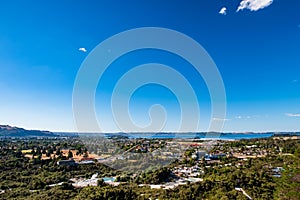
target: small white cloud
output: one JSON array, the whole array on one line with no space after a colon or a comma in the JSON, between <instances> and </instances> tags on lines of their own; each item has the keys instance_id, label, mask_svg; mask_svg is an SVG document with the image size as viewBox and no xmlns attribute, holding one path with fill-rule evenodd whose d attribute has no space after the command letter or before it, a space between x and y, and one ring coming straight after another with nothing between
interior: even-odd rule
<instances>
[{"instance_id":1,"label":"small white cloud","mask_svg":"<svg viewBox=\"0 0 300 200\"><path fill-rule=\"evenodd\" d=\"M296 79L291 82L296 83L299 81Z\"/></svg>"},{"instance_id":2,"label":"small white cloud","mask_svg":"<svg viewBox=\"0 0 300 200\"><path fill-rule=\"evenodd\" d=\"M255 118L257 116L259 115L254 116L250 117L252 116L236 116L235 119L251 119L252 117Z\"/></svg>"},{"instance_id":3,"label":"small white cloud","mask_svg":"<svg viewBox=\"0 0 300 200\"><path fill-rule=\"evenodd\" d=\"M219 14L226 15L227 14L226 10L227 12L227 8L226 7L222 7L220 11L219 10Z\"/></svg>"},{"instance_id":4,"label":"small white cloud","mask_svg":"<svg viewBox=\"0 0 300 200\"><path fill-rule=\"evenodd\" d=\"M300 114L298 113L286 113L285 115L289 117L300 117Z\"/></svg>"},{"instance_id":5,"label":"small white cloud","mask_svg":"<svg viewBox=\"0 0 300 200\"><path fill-rule=\"evenodd\" d=\"M221 118L212 118L212 120L217 121L229 121L231 119L227 119L225 118L226 119Z\"/></svg>"},{"instance_id":6,"label":"small white cloud","mask_svg":"<svg viewBox=\"0 0 300 200\"><path fill-rule=\"evenodd\" d=\"M86 48L82 47L77 50L84 52L87 52Z\"/></svg>"},{"instance_id":7,"label":"small white cloud","mask_svg":"<svg viewBox=\"0 0 300 200\"><path fill-rule=\"evenodd\" d=\"M273 3L273 0L242 0L240 3L239 7L238 7L236 12L237 12L244 9L248 9L252 11L258 11L256 10L262 9L266 7L267 7Z\"/></svg>"}]
</instances>

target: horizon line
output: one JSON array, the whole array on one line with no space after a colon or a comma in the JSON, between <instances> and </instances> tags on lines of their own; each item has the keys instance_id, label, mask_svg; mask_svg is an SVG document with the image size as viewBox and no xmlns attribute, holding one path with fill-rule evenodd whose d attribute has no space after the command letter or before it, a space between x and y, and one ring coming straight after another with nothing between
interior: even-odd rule
<instances>
[{"instance_id":1,"label":"horizon line","mask_svg":"<svg viewBox=\"0 0 300 200\"><path fill-rule=\"evenodd\" d=\"M5 124L7 125L0 125L1 126L8 126L16 128L19 128L27 130L38 131L45 131L55 133L95 133L104 133L108 134L127 133L144 133L148 134L165 133L209 133L300 133L300 130L273 130L255 131L211 131L187 131L168 131L150 132L130 131L131 132L113 131L102 131L96 132L88 131L82 132L84 131L79 131L73 130L75 131L52 130L48 130L36 128L29 128Z\"/></svg>"}]
</instances>

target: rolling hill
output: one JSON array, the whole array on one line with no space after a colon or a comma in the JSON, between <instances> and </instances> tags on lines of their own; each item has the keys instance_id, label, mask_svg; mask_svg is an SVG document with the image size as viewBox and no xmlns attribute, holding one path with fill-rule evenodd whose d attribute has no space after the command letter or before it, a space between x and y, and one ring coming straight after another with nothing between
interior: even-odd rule
<instances>
[{"instance_id":1,"label":"rolling hill","mask_svg":"<svg viewBox=\"0 0 300 200\"><path fill-rule=\"evenodd\" d=\"M59 135L53 133L48 131L32 130L27 130L22 128L14 127L7 125L0 125L0 137L58 137Z\"/></svg>"}]
</instances>

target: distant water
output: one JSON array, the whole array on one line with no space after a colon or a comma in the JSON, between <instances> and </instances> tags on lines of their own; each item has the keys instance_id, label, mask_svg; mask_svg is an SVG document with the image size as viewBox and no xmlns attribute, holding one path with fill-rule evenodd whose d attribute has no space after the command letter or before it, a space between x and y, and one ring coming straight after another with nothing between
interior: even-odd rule
<instances>
[{"instance_id":1,"label":"distant water","mask_svg":"<svg viewBox=\"0 0 300 200\"><path fill-rule=\"evenodd\" d=\"M261 133L210 133L206 134L202 132L198 133L168 133L164 132L158 133L106 133L65 133L61 132L59 133L57 132L58 135L68 137L102 137L111 138L115 137L126 138L138 138L161 139L190 139L213 140L232 140L249 139L268 138L274 136L278 137L285 136L300 136L300 132L279 132L273 133L275 132Z\"/></svg>"},{"instance_id":2,"label":"distant water","mask_svg":"<svg viewBox=\"0 0 300 200\"><path fill-rule=\"evenodd\" d=\"M264 138L268 138L273 136L273 134L271 133L251 133L247 134L231 134L221 135L221 137L219 138L226 139L232 139L234 140L247 139Z\"/></svg>"},{"instance_id":3,"label":"distant water","mask_svg":"<svg viewBox=\"0 0 300 200\"><path fill-rule=\"evenodd\" d=\"M274 133L220 133L212 133L208 134L202 133L155 133L157 134L151 133L119 133L83 133L79 134L80 137L97 136L109 138L115 137L134 138L139 138L160 139L192 139L213 140L219 140L217 139L226 140L235 140L246 139L261 138L265 138L272 137Z\"/></svg>"},{"instance_id":4,"label":"distant water","mask_svg":"<svg viewBox=\"0 0 300 200\"><path fill-rule=\"evenodd\" d=\"M212 139L217 140L215 139L228 140L236 140L245 139L264 138L268 138L274 135L272 134L274 133L244 133L246 134L240 133L219 133L221 134L215 133L206 134L204 133L155 133L157 134L149 133L134 133L128 134L122 133L118 133L116 134L105 134L106 137L120 137L137 138L141 138L162 139L176 139L174 138L181 139L199 139L208 140Z\"/></svg>"}]
</instances>

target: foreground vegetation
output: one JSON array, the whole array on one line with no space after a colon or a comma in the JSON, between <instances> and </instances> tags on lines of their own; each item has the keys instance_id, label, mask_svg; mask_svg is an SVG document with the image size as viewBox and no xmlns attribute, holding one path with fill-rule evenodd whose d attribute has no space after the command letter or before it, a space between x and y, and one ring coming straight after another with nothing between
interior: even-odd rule
<instances>
[{"instance_id":1,"label":"foreground vegetation","mask_svg":"<svg viewBox=\"0 0 300 200\"><path fill-rule=\"evenodd\" d=\"M254 144L261 149L267 150L268 154L264 157L245 159L241 161L233 156L225 158L216 163L207 163L204 159L197 161L186 156L164 168L148 170L139 174L131 174L114 170L100 163L71 166L58 166L57 161L70 158L71 154L66 157L61 154L61 150L67 148L76 150L84 155L87 151L79 141L69 138L67 139L40 139L14 140L6 139L0 141L0 199L114 199L204 199L248 199L244 194L235 188L242 188L254 199L300 199L300 140L276 140L272 139L246 140L231 142L224 142L220 145L216 145L211 152L228 151L234 147L242 151L245 146ZM172 168L176 166L190 166L198 164L205 172L198 177L204 180L197 183L191 183L170 189L151 189L148 185L140 186L140 184L158 184L170 181L177 178L172 172ZM73 188L70 178L90 178L94 173L98 173L100 177L115 177L122 183L118 186L110 186L99 180L98 186L91 186L83 188ZM282 177L272 177L272 171L273 167L283 167ZM42 155L47 153L55 156L48 159L42 159ZM192 155L193 149L189 149L185 155ZM62 183L61 185L50 187L51 184Z\"/></svg>"}]
</instances>

